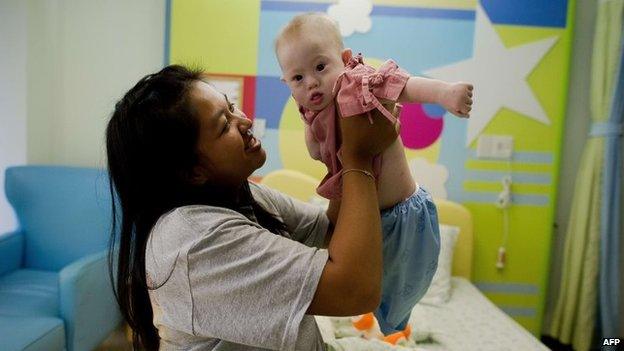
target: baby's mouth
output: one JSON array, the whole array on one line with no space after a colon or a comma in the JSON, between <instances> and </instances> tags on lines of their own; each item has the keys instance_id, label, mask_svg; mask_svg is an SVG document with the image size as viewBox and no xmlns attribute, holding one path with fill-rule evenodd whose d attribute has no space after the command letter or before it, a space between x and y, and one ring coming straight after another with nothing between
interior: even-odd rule
<instances>
[{"instance_id":1,"label":"baby's mouth","mask_svg":"<svg viewBox=\"0 0 624 351\"><path fill-rule=\"evenodd\" d=\"M321 103L323 98L323 94L319 92L315 92L317 93L313 93L310 98L310 102L315 105L319 104Z\"/></svg>"}]
</instances>

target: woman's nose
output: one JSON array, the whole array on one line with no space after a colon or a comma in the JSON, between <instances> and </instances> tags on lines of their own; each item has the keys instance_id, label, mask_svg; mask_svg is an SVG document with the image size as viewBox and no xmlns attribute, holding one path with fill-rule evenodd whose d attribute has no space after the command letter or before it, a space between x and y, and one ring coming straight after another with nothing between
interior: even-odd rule
<instances>
[{"instance_id":1,"label":"woman's nose","mask_svg":"<svg viewBox=\"0 0 624 351\"><path fill-rule=\"evenodd\" d=\"M245 114L241 113L241 115L237 117L237 124L240 132L243 133L247 132L247 130L251 129L252 125L252 121L251 120L247 118Z\"/></svg>"}]
</instances>

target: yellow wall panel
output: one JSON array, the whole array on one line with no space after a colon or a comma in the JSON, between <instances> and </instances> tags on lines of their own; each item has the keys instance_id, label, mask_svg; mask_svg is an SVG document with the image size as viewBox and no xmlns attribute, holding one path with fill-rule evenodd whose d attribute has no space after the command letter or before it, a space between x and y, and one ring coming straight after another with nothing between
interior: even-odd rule
<instances>
[{"instance_id":1,"label":"yellow wall panel","mask_svg":"<svg viewBox=\"0 0 624 351\"><path fill-rule=\"evenodd\" d=\"M210 73L222 73L246 75L255 75L257 68L260 0L239 0L217 1L191 0L178 0L172 2L171 15L171 27L176 29L170 32L171 41L170 62L191 65L198 65Z\"/></svg>"}]
</instances>

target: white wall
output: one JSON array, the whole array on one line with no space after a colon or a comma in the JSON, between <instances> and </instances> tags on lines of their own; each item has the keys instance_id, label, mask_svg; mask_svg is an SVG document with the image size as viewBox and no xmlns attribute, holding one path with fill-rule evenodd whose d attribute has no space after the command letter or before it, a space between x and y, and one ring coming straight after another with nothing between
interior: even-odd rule
<instances>
[{"instance_id":1,"label":"white wall","mask_svg":"<svg viewBox=\"0 0 624 351\"><path fill-rule=\"evenodd\" d=\"M28 76L27 80L28 120L28 163L74 165L103 167L105 163L104 133L106 124L116 101L141 77L163 67L165 8L165 0L111 0L107 1L87 0L33 0L28 2Z\"/></svg>"},{"instance_id":2,"label":"white wall","mask_svg":"<svg viewBox=\"0 0 624 351\"><path fill-rule=\"evenodd\" d=\"M104 133L106 124L115 103L139 78L163 67L165 10L165 0L110 0L106 1L88 0L1 0L0 8L0 234L16 226L13 213L4 196L4 170L7 165L24 164L58 164L103 167L105 163Z\"/></svg>"},{"instance_id":3,"label":"white wall","mask_svg":"<svg viewBox=\"0 0 624 351\"><path fill-rule=\"evenodd\" d=\"M26 58L27 54L26 41L27 34L26 15L26 4L19 0L2 0L0 4L0 235L15 228L16 222L13 212L8 204L4 195L4 171L7 166L23 164L26 162L26 118L27 114L26 101Z\"/></svg>"}]
</instances>

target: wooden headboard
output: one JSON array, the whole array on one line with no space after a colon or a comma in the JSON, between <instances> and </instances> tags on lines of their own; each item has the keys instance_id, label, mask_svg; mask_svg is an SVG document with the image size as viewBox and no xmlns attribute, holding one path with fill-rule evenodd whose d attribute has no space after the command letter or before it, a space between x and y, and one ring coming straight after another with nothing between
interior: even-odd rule
<instances>
[{"instance_id":1,"label":"wooden headboard","mask_svg":"<svg viewBox=\"0 0 624 351\"><path fill-rule=\"evenodd\" d=\"M473 254L474 240L472 215L465 207L460 204L446 200L438 199L434 199L438 211L439 221L442 224L456 226L460 228L460 232L455 246L453 259L452 276L460 276L472 281Z\"/></svg>"}]
</instances>

